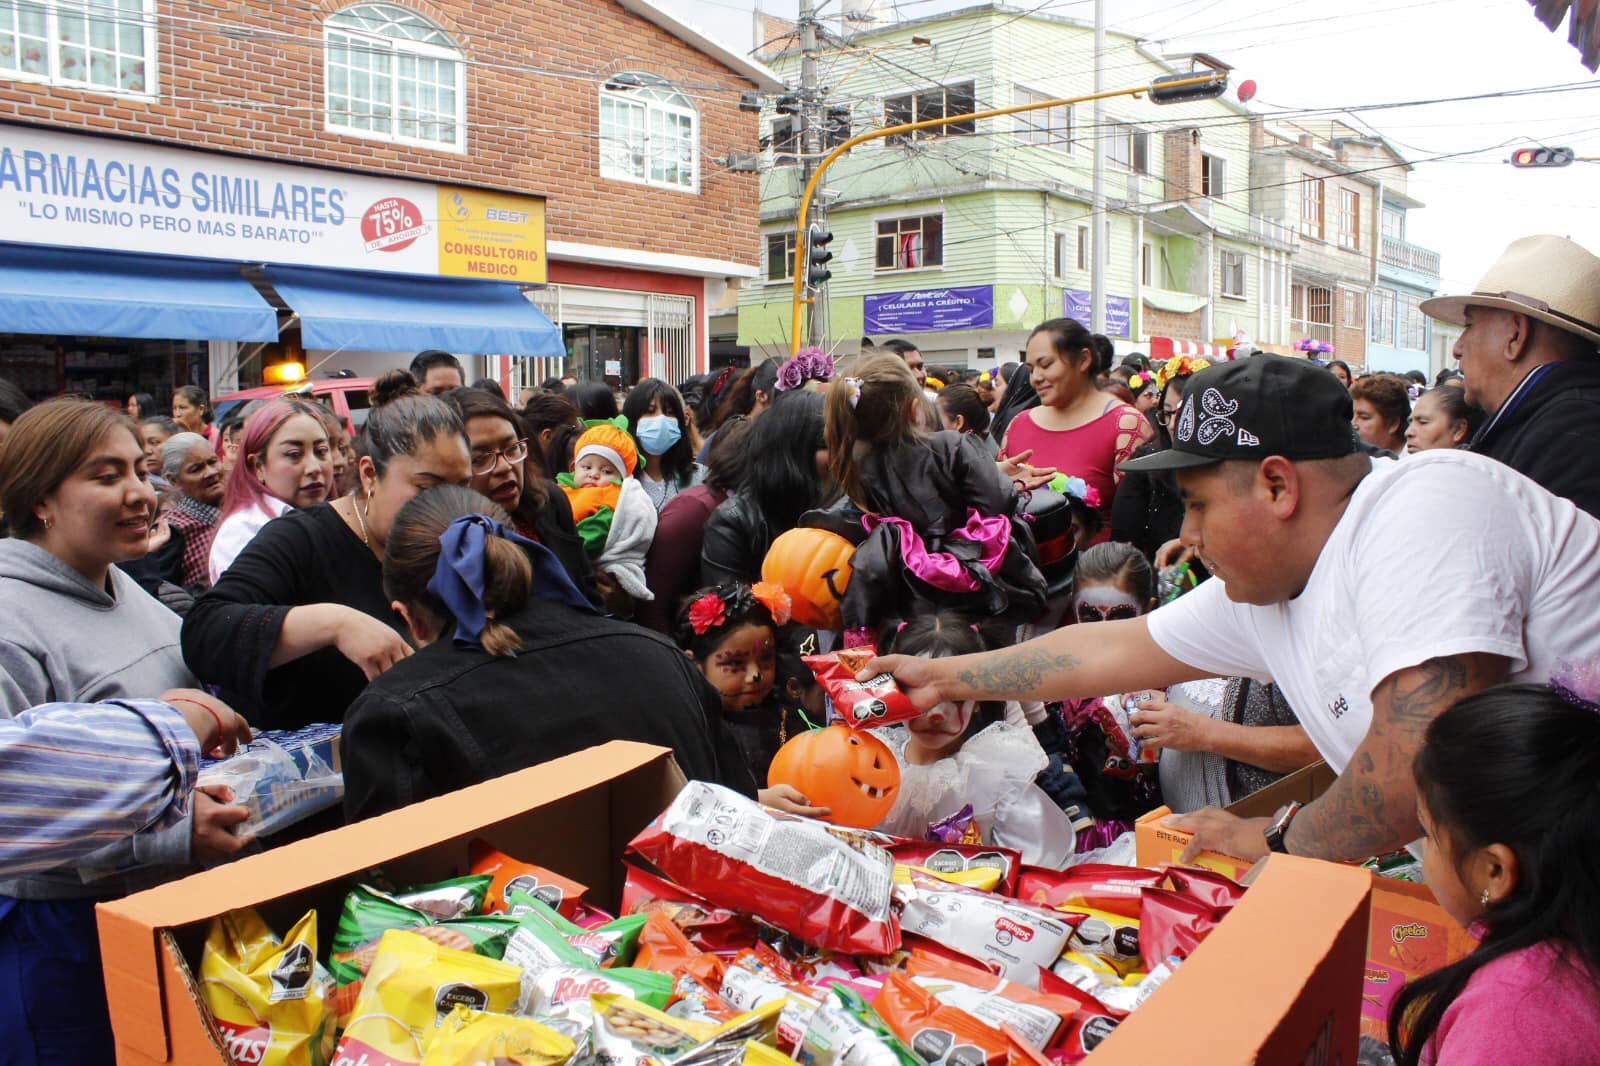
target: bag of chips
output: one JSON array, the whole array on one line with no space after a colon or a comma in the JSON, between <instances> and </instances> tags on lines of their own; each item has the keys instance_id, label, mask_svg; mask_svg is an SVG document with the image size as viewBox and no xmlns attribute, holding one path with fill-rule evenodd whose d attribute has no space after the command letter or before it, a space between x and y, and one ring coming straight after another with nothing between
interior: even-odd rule
<instances>
[{"instance_id":1,"label":"bag of chips","mask_svg":"<svg viewBox=\"0 0 1600 1066\"><path fill-rule=\"evenodd\" d=\"M902 973L892 973L885 978L882 991L874 1001L874 1009L895 1034L928 1066L943 1066L946 1062L963 1066L1007 1066L1012 1057L1011 1040L997 1028L956 1007L943 1003L929 990L921 986Z\"/></svg>"},{"instance_id":2,"label":"bag of chips","mask_svg":"<svg viewBox=\"0 0 1600 1066\"><path fill-rule=\"evenodd\" d=\"M949 949L976 960L1005 977L1032 987L1039 967L1048 968L1060 955L1079 918L1018 903L995 894L967 889L914 873L910 884L897 884L893 890L903 931L936 940Z\"/></svg>"},{"instance_id":3,"label":"bag of chips","mask_svg":"<svg viewBox=\"0 0 1600 1066\"><path fill-rule=\"evenodd\" d=\"M576 1059L582 1063L590 1056L593 1021L591 997L600 994L617 995L637 1000L657 1009L666 1008L672 993L672 979L665 974L620 967L604 971L559 966L543 970L531 979L524 975L522 994L517 1013L533 1016L574 1041L577 1047Z\"/></svg>"},{"instance_id":4,"label":"bag of chips","mask_svg":"<svg viewBox=\"0 0 1600 1066\"><path fill-rule=\"evenodd\" d=\"M491 876L474 874L410 888L389 894L398 902L422 913L436 922L480 913L492 880Z\"/></svg>"},{"instance_id":5,"label":"bag of chips","mask_svg":"<svg viewBox=\"0 0 1600 1066\"><path fill-rule=\"evenodd\" d=\"M1230 906L1214 907L1192 896L1162 889L1146 888L1143 893L1139 939L1141 953L1147 969L1152 969L1170 956L1185 959L1203 941L1230 910Z\"/></svg>"},{"instance_id":6,"label":"bag of chips","mask_svg":"<svg viewBox=\"0 0 1600 1066\"><path fill-rule=\"evenodd\" d=\"M328 967L336 983L332 1004L340 1027L345 1027L361 992L361 982L376 955L381 937L391 929L409 930L444 947L473 952L496 960L503 956L508 940L518 927L517 920L502 915L453 917L439 922L404 900L421 901L434 907L437 913L454 913L462 900L454 894L453 882L444 882L441 886L428 886L395 896L363 884L347 894L333 941ZM481 887L486 891L490 878L480 877ZM481 890L475 894L481 902Z\"/></svg>"},{"instance_id":7,"label":"bag of chips","mask_svg":"<svg viewBox=\"0 0 1600 1066\"><path fill-rule=\"evenodd\" d=\"M886 954L899 946L899 929L890 907L893 858L869 839L832 825L770 810L724 787L699 781L689 783L666 810L631 842L629 849L651 863L664 874L720 906L745 911L816 946L849 954Z\"/></svg>"},{"instance_id":8,"label":"bag of chips","mask_svg":"<svg viewBox=\"0 0 1600 1066\"><path fill-rule=\"evenodd\" d=\"M719 907L678 885L629 863L625 863L625 878L621 908L623 915L661 911L687 936L692 945L707 952L731 954L753 943L757 937L756 925L749 917L736 911Z\"/></svg>"},{"instance_id":9,"label":"bag of chips","mask_svg":"<svg viewBox=\"0 0 1600 1066\"><path fill-rule=\"evenodd\" d=\"M1059 912L1065 915L1074 914L1082 916L1073 929L1068 946L1068 950L1098 957L1124 976L1141 968L1140 923L1138 919L1093 908L1076 907L1069 911Z\"/></svg>"},{"instance_id":10,"label":"bag of chips","mask_svg":"<svg viewBox=\"0 0 1600 1066\"><path fill-rule=\"evenodd\" d=\"M847 988L837 987L829 991L828 1000L811 1018L796 1054L796 1061L807 1066L922 1066L921 1062L895 1035L859 994Z\"/></svg>"},{"instance_id":11,"label":"bag of chips","mask_svg":"<svg viewBox=\"0 0 1600 1066\"><path fill-rule=\"evenodd\" d=\"M605 1066L719 1066L732 1066L743 1061L747 1040L771 1041L779 1006L775 1004L741 1015L724 1025L715 1027L673 1017L637 1001L618 996L603 994L590 998L594 1015L593 1043L595 1060Z\"/></svg>"},{"instance_id":12,"label":"bag of chips","mask_svg":"<svg viewBox=\"0 0 1600 1066\"><path fill-rule=\"evenodd\" d=\"M498 1066L563 1066L575 1054L575 1044L571 1039L534 1020L473 1010L463 1005L457 1005L427 1041L421 1066L473 1066L479 1064Z\"/></svg>"},{"instance_id":13,"label":"bag of chips","mask_svg":"<svg viewBox=\"0 0 1600 1066\"><path fill-rule=\"evenodd\" d=\"M1174 891L1194 898L1214 908L1228 909L1237 904L1245 892L1245 888L1225 875L1209 869L1198 867L1172 866L1165 869L1165 877Z\"/></svg>"},{"instance_id":14,"label":"bag of chips","mask_svg":"<svg viewBox=\"0 0 1600 1066\"><path fill-rule=\"evenodd\" d=\"M894 880L896 884L909 884L914 874L956 885L982 891L993 891L999 886L1002 875L1000 869L981 867L975 869L940 873L921 867L896 863L894 870Z\"/></svg>"},{"instance_id":15,"label":"bag of chips","mask_svg":"<svg viewBox=\"0 0 1600 1066\"><path fill-rule=\"evenodd\" d=\"M505 1014L516 1005L520 992L520 971L515 965L444 947L412 932L393 930L384 933L354 1009L335 1052L335 1062L363 1063L367 1066L418 1066L435 1031L458 1005L473 1009Z\"/></svg>"},{"instance_id":16,"label":"bag of chips","mask_svg":"<svg viewBox=\"0 0 1600 1066\"><path fill-rule=\"evenodd\" d=\"M1160 885L1164 874L1158 870L1102 864L1085 864L1058 870L1029 866L1023 868L1017 882L1017 899L1034 905L1066 910L1077 910L1085 907L1136 918L1139 913L1140 890Z\"/></svg>"},{"instance_id":17,"label":"bag of chips","mask_svg":"<svg viewBox=\"0 0 1600 1066\"><path fill-rule=\"evenodd\" d=\"M982 869L999 869L1002 881L993 889L1006 896L1018 896L1018 876L1022 869L1019 852L1004 847L909 840L900 840L885 846L899 864L922 867L939 876Z\"/></svg>"},{"instance_id":18,"label":"bag of chips","mask_svg":"<svg viewBox=\"0 0 1600 1066\"><path fill-rule=\"evenodd\" d=\"M499 913L509 909L511 891L522 891L542 901L570 920L581 896L587 891L585 886L539 866L511 858L479 839L474 839L469 846L470 870L472 874L492 876L482 908L486 913Z\"/></svg>"},{"instance_id":19,"label":"bag of chips","mask_svg":"<svg viewBox=\"0 0 1600 1066\"><path fill-rule=\"evenodd\" d=\"M841 721L855 729L870 729L918 718L921 714L890 674L880 674L864 682L856 680L856 676L877 653L871 646L801 657L825 691Z\"/></svg>"},{"instance_id":20,"label":"bag of chips","mask_svg":"<svg viewBox=\"0 0 1600 1066\"><path fill-rule=\"evenodd\" d=\"M218 916L210 927L202 956L199 981L202 1000L215 1021L233 1061L268 1066L325 1066L333 1049L334 1030L327 1002L332 990L332 980L317 961L317 912L309 911L280 943L254 909L246 908Z\"/></svg>"},{"instance_id":21,"label":"bag of chips","mask_svg":"<svg viewBox=\"0 0 1600 1066\"><path fill-rule=\"evenodd\" d=\"M800 981L789 964L764 943L739 953L728 966L719 990L720 997L730 1005L742 1011L753 1011L777 1002L781 1008L777 1022L778 1047L790 1049L797 1047L811 1017L823 1000L823 992Z\"/></svg>"},{"instance_id":22,"label":"bag of chips","mask_svg":"<svg viewBox=\"0 0 1600 1066\"><path fill-rule=\"evenodd\" d=\"M588 930L565 919L547 904L518 890L513 890L510 897L510 908L519 914L519 927L507 949L508 953L522 943L526 934L536 931L550 931L563 940L573 949L590 959L593 966L600 968L629 965L635 953L640 933L646 922L646 915L632 915L614 919L603 925Z\"/></svg>"}]
</instances>

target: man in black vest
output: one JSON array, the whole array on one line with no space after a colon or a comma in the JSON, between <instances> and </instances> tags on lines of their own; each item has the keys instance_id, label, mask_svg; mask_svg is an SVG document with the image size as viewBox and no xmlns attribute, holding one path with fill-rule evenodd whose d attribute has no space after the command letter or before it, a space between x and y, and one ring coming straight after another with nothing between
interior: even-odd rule
<instances>
[{"instance_id":1,"label":"man in black vest","mask_svg":"<svg viewBox=\"0 0 1600 1066\"><path fill-rule=\"evenodd\" d=\"M1543 235L1521 238L1510 246L1469 295L1436 297L1422 302L1421 309L1432 317L1467 327L1453 349L1465 378L1466 399L1490 416L1469 444L1471 450L1495 458L1594 515L1600 516L1600 297L1600 259L1566 238Z\"/></svg>"}]
</instances>

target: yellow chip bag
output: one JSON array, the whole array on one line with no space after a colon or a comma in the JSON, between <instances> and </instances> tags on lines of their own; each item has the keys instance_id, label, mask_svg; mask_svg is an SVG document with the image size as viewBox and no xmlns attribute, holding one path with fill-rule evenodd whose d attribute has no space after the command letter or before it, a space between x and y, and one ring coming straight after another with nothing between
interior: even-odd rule
<instances>
[{"instance_id":1,"label":"yellow chip bag","mask_svg":"<svg viewBox=\"0 0 1600 1066\"><path fill-rule=\"evenodd\" d=\"M778 1019L785 1001L779 997L720 1025L716 1025L675 1017L623 996L609 993L598 993L590 996L595 1018L593 1037L594 1060L607 1066L657 1066L679 1062L701 1066L719 1066L731 1062L742 1062L747 1054L744 1046L751 1041L775 1042Z\"/></svg>"},{"instance_id":2,"label":"yellow chip bag","mask_svg":"<svg viewBox=\"0 0 1600 1066\"><path fill-rule=\"evenodd\" d=\"M997 868L980 866L965 870L939 871L919 866L896 863L893 872L894 882L900 884L912 884L912 872L919 873L944 881L985 891L995 891L1004 877L1004 871Z\"/></svg>"},{"instance_id":3,"label":"yellow chip bag","mask_svg":"<svg viewBox=\"0 0 1600 1066\"><path fill-rule=\"evenodd\" d=\"M761 1042L751 1040L746 1042L741 1066L797 1066L794 1059L773 1047Z\"/></svg>"},{"instance_id":4,"label":"yellow chip bag","mask_svg":"<svg viewBox=\"0 0 1600 1066\"><path fill-rule=\"evenodd\" d=\"M449 1014L427 1043L422 1066L473 1066L480 1063L498 1066L562 1066L575 1054L576 1046L572 1040L551 1028L530 1019L482 1012L458 1004Z\"/></svg>"},{"instance_id":5,"label":"yellow chip bag","mask_svg":"<svg viewBox=\"0 0 1600 1066\"><path fill-rule=\"evenodd\" d=\"M430 1043L456 1006L465 1006L474 1010L503 1013L515 1007L520 994L522 968L505 962L441 946L415 933L399 930L384 932L349 1022L335 1052L334 1063L364 1066L419 1066Z\"/></svg>"},{"instance_id":6,"label":"yellow chip bag","mask_svg":"<svg viewBox=\"0 0 1600 1066\"><path fill-rule=\"evenodd\" d=\"M213 1017L233 1063L255 1066L324 1066L329 1062L334 1033L324 1005L332 990L331 977L316 961L317 931L316 912L307 912L281 943L253 908L247 908L223 914L213 921L206 940L200 968L200 991L205 1005Z\"/></svg>"}]
</instances>

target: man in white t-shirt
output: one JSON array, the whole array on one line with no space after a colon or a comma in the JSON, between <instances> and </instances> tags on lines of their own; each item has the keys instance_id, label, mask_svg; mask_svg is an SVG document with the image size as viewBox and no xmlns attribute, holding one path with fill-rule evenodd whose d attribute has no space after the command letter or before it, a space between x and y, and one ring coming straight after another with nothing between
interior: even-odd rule
<instances>
[{"instance_id":1,"label":"man in white t-shirt","mask_svg":"<svg viewBox=\"0 0 1600 1066\"><path fill-rule=\"evenodd\" d=\"M1504 681L1546 682L1558 660L1600 660L1600 616L1591 603L1600 582L1600 522L1500 463L1460 451L1433 451L1397 461L1368 459L1353 436L1349 395L1332 374L1301 360L1264 356L1208 368L1190 380L1170 449L1123 464L1123 469L1173 469L1187 505L1182 540L1196 550L1216 579L1144 618L1068 627L1017 647L984 655L929 660L887 655L866 668L892 671L919 706L973 699L1066 699L1159 686L1208 676L1239 675L1277 682L1322 755L1341 776L1321 799L1273 818L1242 819L1212 808L1170 822L1196 833L1195 845L1254 860L1272 849L1348 862L1398 848L1419 836L1411 764L1429 721L1458 699Z\"/></svg>"}]
</instances>

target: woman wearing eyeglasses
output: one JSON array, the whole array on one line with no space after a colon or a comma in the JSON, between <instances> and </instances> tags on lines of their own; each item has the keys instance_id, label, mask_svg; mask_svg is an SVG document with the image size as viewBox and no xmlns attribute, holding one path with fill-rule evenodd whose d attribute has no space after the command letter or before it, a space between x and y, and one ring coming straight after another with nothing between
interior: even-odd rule
<instances>
[{"instance_id":1,"label":"woman wearing eyeglasses","mask_svg":"<svg viewBox=\"0 0 1600 1066\"><path fill-rule=\"evenodd\" d=\"M339 720L366 683L412 652L403 618L393 611L383 585L381 563L390 525L398 509L423 490L442 484L467 485L472 475L467 437L456 409L438 398L421 395L408 373L395 370L374 382L357 471L359 486L355 494L290 512L267 523L187 617L181 634L184 659L199 678L220 686L230 701L260 727L282 729Z\"/></svg>"},{"instance_id":2,"label":"woman wearing eyeglasses","mask_svg":"<svg viewBox=\"0 0 1600 1066\"><path fill-rule=\"evenodd\" d=\"M471 475L470 488L501 506L512 518L515 531L546 546L556 557L581 592L597 606L600 602L595 573L576 528L569 502L544 469L541 450L532 446L536 438L500 394L473 388L463 388L450 391L442 397L456 409L464 425L470 453Z\"/></svg>"}]
</instances>

